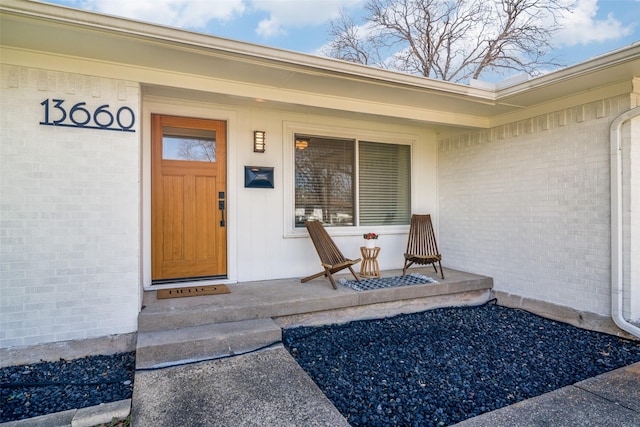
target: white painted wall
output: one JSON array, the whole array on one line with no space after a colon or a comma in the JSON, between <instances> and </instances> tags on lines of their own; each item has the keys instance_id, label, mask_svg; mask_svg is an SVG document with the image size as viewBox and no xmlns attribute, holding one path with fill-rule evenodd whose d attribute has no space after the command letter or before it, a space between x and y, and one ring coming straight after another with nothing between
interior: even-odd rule
<instances>
[{"instance_id":1,"label":"white painted wall","mask_svg":"<svg viewBox=\"0 0 640 427\"><path fill-rule=\"evenodd\" d=\"M292 164L294 143L292 127L327 136L346 136L373 137L380 141L412 141L413 178L412 201L414 211L437 214L437 183L436 169L437 147L434 132L416 127L384 124L377 121L343 119L338 115L312 115L266 108L262 109L211 103L196 103L189 100L147 97L143 104L144 120L148 121L151 113L167 114L228 120L228 201L227 224L229 236L229 282L242 282L306 276L318 272L322 269L316 252L304 229L293 230L294 169ZM347 258L361 257L359 247L363 245L362 233L375 232L381 234L378 244L382 247L379 258L380 269L402 268L408 226L397 227L352 227L329 231ZM143 132L143 216L144 242L143 261L145 272L150 268L150 247L147 237L150 231L150 153L149 132ZM274 167L275 189L244 188L244 165ZM266 153L253 153L253 130L266 130ZM149 288L150 274L144 273L144 287Z\"/></svg>"},{"instance_id":2,"label":"white painted wall","mask_svg":"<svg viewBox=\"0 0 640 427\"><path fill-rule=\"evenodd\" d=\"M46 99L63 99L68 107L84 101L91 110L108 103L111 107L129 106L139 118L139 85L132 82L2 64L0 81L0 216L0 347L24 346L49 342L89 338L135 331L137 327L140 235L139 231L140 181L139 131L134 133L40 125L44 118L42 102ZM81 122L83 115L79 111L74 117Z\"/></svg>"},{"instance_id":3,"label":"white painted wall","mask_svg":"<svg viewBox=\"0 0 640 427\"><path fill-rule=\"evenodd\" d=\"M620 96L540 115L485 131L443 136L439 143L440 243L444 265L493 277L496 290L605 315L610 314L610 228L609 125L616 116L629 109L629 96Z\"/></svg>"}]
</instances>

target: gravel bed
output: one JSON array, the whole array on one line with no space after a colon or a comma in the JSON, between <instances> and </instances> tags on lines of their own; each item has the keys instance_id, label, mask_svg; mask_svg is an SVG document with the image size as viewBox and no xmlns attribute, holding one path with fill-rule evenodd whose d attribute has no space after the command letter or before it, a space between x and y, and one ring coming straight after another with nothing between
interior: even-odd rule
<instances>
[{"instance_id":1,"label":"gravel bed","mask_svg":"<svg viewBox=\"0 0 640 427\"><path fill-rule=\"evenodd\" d=\"M91 356L79 359L58 361L8 367L0 369L0 393L1 397L0 414L0 422L13 421L73 409L77 409L127 399L132 397L135 363L135 352L105 356Z\"/></svg>"},{"instance_id":2,"label":"gravel bed","mask_svg":"<svg viewBox=\"0 0 640 427\"><path fill-rule=\"evenodd\" d=\"M353 426L446 426L574 383L626 365L640 361L640 342L622 339L611 335L583 330L560 322L549 320L521 310L506 308L489 303L478 307L436 309L418 313L377 320L357 321L342 325L291 328L283 331L285 346L302 367Z\"/></svg>"},{"instance_id":3,"label":"gravel bed","mask_svg":"<svg viewBox=\"0 0 640 427\"><path fill-rule=\"evenodd\" d=\"M338 325L284 329L283 336L285 345L292 355L353 426L444 426L533 397L632 363L640 361L640 342L626 340L610 335L588 331L540 317L524 311L487 304L479 307L435 309L419 313ZM79 359L0 368L0 423L126 399L132 396L135 363L135 353L123 353L110 356L92 356Z\"/></svg>"}]
</instances>

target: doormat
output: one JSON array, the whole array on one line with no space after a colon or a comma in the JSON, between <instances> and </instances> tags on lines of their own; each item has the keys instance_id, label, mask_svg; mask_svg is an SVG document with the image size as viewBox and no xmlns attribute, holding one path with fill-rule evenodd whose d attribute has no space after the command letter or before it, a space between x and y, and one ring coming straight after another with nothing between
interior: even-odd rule
<instances>
[{"instance_id":1,"label":"doormat","mask_svg":"<svg viewBox=\"0 0 640 427\"><path fill-rule=\"evenodd\" d=\"M415 273L404 276L400 276L368 279L361 279L360 282L353 280L339 279L338 283L359 292L362 291L387 288L413 285L420 284L437 284L439 282L427 276Z\"/></svg>"},{"instance_id":2,"label":"doormat","mask_svg":"<svg viewBox=\"0 0 640 427\"><path fill-rule=\"evenodd\" d=\"M209 295L222 294L230 293L230 291L226 285L222 284L221 285L194 286L181 288L161 289L157 290L157 298L162 299L186 297Z\"/></svg>"}]
</instances>

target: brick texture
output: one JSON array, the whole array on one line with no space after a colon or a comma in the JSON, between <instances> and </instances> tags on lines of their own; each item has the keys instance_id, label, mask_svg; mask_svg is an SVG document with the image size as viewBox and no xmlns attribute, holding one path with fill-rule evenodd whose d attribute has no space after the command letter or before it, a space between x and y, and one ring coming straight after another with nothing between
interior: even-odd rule
<instances>
[{"instance_id":1,"label":"brick texture","mask_svg":"<svg viewBox=\"0 0 640 427\"><path fill-rule=\"evenodd\" d=\"M629 98L622 96L570 108L479 132L444 136L439 142L439 242L446 266L493 276L496 290L605 315L610 314L610 182L609 127L614 118L629 108Z\"/></svg>"},{"instance_id":2,"label":"brick texture","mask_svg":"<svg viewBox=\"0 0 640 427\"><path fill-rule=\"evenodd\" d=\"M63 99L68 109L76 103L85 102L88 110L95 111L100 105L127 106L139 117L139 86L134 83L6 65L1 66L0 154L0 347L24 346L49 342L97 337L135 331L139 304L139 246L140 160L139 133L39 125L44 119L44 107L40 104L47 99ZM79 110L73 118L83 122L85 116ZM105 124L109 116L103 115L98 118Z\"/></svg>"}]
</instances>

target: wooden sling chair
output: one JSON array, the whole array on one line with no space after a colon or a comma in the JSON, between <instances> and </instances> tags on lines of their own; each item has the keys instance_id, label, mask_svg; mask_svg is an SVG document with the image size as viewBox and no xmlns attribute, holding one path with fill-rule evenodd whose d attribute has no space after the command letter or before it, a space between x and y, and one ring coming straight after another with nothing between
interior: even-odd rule
<instances>
[{"instance_id":1,"label":"wooden sling chair","mask_svg":"<svg viewBox=\"0 0 640 427\"><path fill-rule=\"evenodd\" d=\"M321 276L326 276L330 281L334 289L338 289L332 274L342 270L348 268L359 283L359 280L352 266L361 261L361 259L353 260L345 258L332 239L320 221L306 221L305 225L309 233L311 239L315 247L323 267L325 271L301 279L302 284L303 283Z\"/></svg>"},{"instance_id":2,"label":"wooden sling chair","mask_svg":"<svg viewBox=\"0 0 640 427\"><path fill-rule=\"evenodd\" d=\"M429 214L425 215L417 215L413 214L411 218L407 249L404 255L405 260L403 271L403 276L406 275L407 269L414 264L425 265L432 264L437 274L436 261L439 265L442 279L444 279L444 275L441 264L442 257L438 250L436 239L430 216Z\"/></svg>"}]
</instances>

